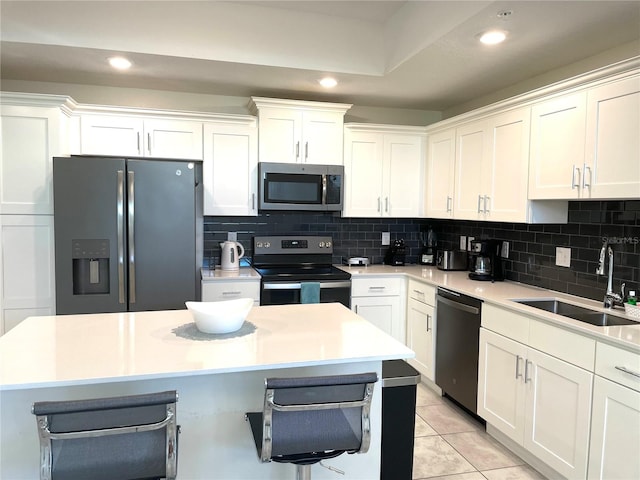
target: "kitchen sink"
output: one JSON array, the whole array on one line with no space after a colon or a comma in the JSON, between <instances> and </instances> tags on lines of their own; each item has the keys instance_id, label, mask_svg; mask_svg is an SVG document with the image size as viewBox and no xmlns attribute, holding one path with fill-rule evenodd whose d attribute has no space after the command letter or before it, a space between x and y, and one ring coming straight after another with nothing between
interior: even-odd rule
<instances>
[{"instance_id":1,"label":"kitchen sink","mask_svg":"<svg viewBox=\"0 0 640 480\"><path fill-rule=\"evenodd\" d=\"M611 314L607 312L601 312L586 308L563 302L556 299L534 299L532 300L512 300L518 303L536 308L567 317L583 322L598 326L631 325L640 325L640 323L623 317Z\"/></svg>"}]
</instances>

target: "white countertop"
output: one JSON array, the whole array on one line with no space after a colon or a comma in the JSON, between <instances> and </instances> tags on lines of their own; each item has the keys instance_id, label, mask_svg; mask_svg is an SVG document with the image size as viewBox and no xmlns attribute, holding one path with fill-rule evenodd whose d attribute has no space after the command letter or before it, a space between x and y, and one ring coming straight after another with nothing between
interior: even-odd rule
<instances>
[{"instance_id":1,"label":"white countertop","mask_svg":"<svg viewBox=\"0 0 640 480\"><path fill-rule=\"evenodd\" d=\"M69 385L75 385L217 373L223 373L403 358L412 358L415 353L339 303L326 304L253 307L240 331L226 336L205 336L196 331L190 313L186 310L147 312L30 317L0 338L0 390Z\"/></svg>"},{"instance_id":2,"label":"white countertop","mask_svg":"<svg viewBox=\"0 0 640 480\"><path fill-rule=\"evenodd\" d=\"M556 298L577 305L605 312L601 302L510 281L493 282L469 280L467 271L443 271L431 266L409 265L398 267L383 265L372 265L367 267L353 266L340 266L340 268L352 274L352 279L382 276L404 276L433 285L451 289L496 305L543 320L606 342L640 352L640 321L637 325L600 327L517 303L511 299ZM611 314L628 318L623 309L617 308L610 311Z\"/></svg>"},{"instance_id":3,"label":"white countertop","mask_svg":"<svg viewBox=\"0 0 640 480\"><path fill-rule=\"evenodd\" d=\"M235 271L225 271L218 267L213 270L206 268L201 268L201 279L205 282L236 281L260 281L260 276L258 272L251 267L242 267Z\"/></svg>"}]
</instances>

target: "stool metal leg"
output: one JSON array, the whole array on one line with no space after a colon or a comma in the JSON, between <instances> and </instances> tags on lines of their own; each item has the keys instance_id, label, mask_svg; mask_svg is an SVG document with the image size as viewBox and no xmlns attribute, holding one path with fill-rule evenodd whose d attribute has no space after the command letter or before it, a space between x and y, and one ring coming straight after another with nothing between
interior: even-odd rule
<instances>
[{"instance_id":1,"label":"stool metal leg","mask_svg":"<svg viewBox=\"0 0 640 480\"><path fill-rule=\"evenodd\" d=\"M311 465L297 465L296 468L296 480L311 480Z\"/></svg>"}]
</instances>

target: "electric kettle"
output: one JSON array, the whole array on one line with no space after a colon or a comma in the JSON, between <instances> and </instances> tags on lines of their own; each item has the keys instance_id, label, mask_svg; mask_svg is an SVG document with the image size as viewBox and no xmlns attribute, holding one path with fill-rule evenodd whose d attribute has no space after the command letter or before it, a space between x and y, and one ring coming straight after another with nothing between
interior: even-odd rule
<instances>
[{"instance_id":1,"label":"electric kettle","mask_svg":"<svg viewBox=\"0 0 640 480\"><path fill-rule=\"evenodd\" d=\"M244 248L239 242L231 241L226 241L220 244L221 248L221 270L234 271L239 270L240 260L244 255Z\"/></svg>"}]
</instances>

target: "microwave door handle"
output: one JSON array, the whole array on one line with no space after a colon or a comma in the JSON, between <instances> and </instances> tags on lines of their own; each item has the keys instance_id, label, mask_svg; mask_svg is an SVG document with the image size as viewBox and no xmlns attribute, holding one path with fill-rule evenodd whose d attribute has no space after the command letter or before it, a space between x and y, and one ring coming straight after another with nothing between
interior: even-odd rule
<instances>
[{"instance_id":1,"label":"microwave door handle","mask_svg":"<svg viewBox=\"0 0 640 480\"><path fill-rule=\"evenodd\" d=\"M325 205L327 204L327 180L326 175L322 175L322 204Z\"/></svg>"}]
</instances>

